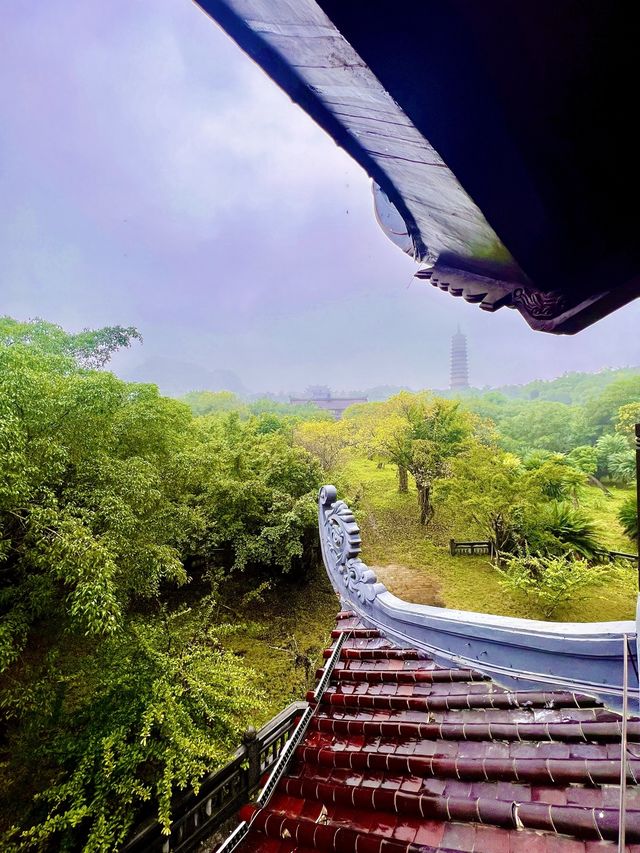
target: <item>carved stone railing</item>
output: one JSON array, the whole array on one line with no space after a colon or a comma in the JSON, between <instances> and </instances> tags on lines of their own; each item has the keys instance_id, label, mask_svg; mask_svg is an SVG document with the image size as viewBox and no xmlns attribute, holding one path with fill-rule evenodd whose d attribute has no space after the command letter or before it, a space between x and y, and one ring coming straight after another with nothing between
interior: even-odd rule
<instances>
[{"instance_id":1,"label":"carved stone railing","mask_svg":"<svg viewBox=\"0 0 640 853\"><path fill-rule=\"evenodd\" d=\"M623 696L624 648L631 645L632 666L629 675L629 688L632 692L638 688L636 636L636 622L563 623L514 618L414 604L402 600L391 594L359 556L361 548L360 531L353 514L344 501L338 500L335 486L323 486L319 496L319 526L323 559L332 584L342 600L344 608L355 610L366 625L380 629L394 642L401 646L423 649L444 665L456 664L476 668L507 687L532 688L549 685L595 696L612 708L621 709Z\"/></svg>"},{"instance_id":2,"label":"carved stone railing","mask_svg":"<svg viewBox=\"0 0 640 853\"><path fill-rule=\"evenodd\" d=\"M461 541L450 539L449 548L451 556L488 556L492 559L496 553L495 547L492 542L488 540L470 541ZM637 563L639 555L605 549L595 549L594 554L600 561L607 562L611 562L619 560Z\"/></svg>"},{"instance_id":3,"label":"carved stone railing","mask_svg":"<svg viewBox=\"0 0 640 853\"><path fill-rule=\"evenodd\" d=\"M122 850L126 853L186 853L195 849L202 840L211 836L237 813L255 794L259 788L262 775L273 768L286 746L300 716L308 706L306 702L295 702L288 706L257 732L249 731L242 746L227 765L204 779L197 795L191 790L175 803L172 809L173 819L170 836L163 835L159 823L152 819L138 827Z\"/></svg>"},{"instance_id":4,"label":"carved stone railing","mask_svg":"<svg viewBox=\"0 0 640 853\"><path fill-rule=\"evenodd\" d=\"M361 550L360 531L352 512L345 502L337 499L337 492L334 486L328 485L321 488L319 502L319 526L322 555L331 580L337 592L347 600L354 598L363 603L372 603L380 593L387 593L383 584L377 582L376 574L364 564L358 556Z\"/></svg>"},{"instance_id":5,"label":"carved stone railing","mask_svg":"<svg viewBox=\"0 0 640 853\"><path fill-rule=\"evenodd\" d=\"M619 560L637 563L638 561L638 555L604 549L596 549L594 553L599 560L606 562L613 562Z\"/></svg>"},{"instance_id":6,"label":"carved stone railing","mask_svg":"<svg viewBox=\"0 0 640 853\"><path fill-rule=\"evenodd\" d=\"M494 557L494 550L493 543L487 540L479 541L457 541L450 538L450 552L451 556L466 556L487 555L490 557Z\"/></svg>"}]
</instances>

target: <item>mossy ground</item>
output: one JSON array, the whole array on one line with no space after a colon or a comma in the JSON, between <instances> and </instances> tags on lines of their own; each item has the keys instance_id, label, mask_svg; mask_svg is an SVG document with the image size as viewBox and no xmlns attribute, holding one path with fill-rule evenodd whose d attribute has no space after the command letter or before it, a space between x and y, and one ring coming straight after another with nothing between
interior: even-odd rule
<instances>
[{"instance_id":1,"label":"mossy ground","mask_svg":"<svg viewBox=\"0 0 640 853\"><path fill-rule=\"evenodd\" d=\"M225 646L239 656L256 673L258 686L264 696L262 711L254 724L259 727L290 703L304 699L305 692L313 681L316 667L322 664L322 652L330 643L330 632L334 626L339 602L330 584L323 566L318 565L311 568L303 578L285 578L279 581L258 600L243 602L240 587L242 576L238 578L238 595L234 594L234 584L224 594L223 607L229 620L239 622L241 627L225 639Z\"/></svg>"}]
</instances>

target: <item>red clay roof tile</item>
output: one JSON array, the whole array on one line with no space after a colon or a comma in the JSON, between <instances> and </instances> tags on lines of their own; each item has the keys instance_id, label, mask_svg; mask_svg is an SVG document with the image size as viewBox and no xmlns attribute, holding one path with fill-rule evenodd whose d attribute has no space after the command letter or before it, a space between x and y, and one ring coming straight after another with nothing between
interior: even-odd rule
<instances>
[{"instance_id":1,"label":"red clay roof tile","mask_svg":"<svg viewBox=\"0 0 640 853\"><path fill-rule=\"evenodd\" d=\"M307 697L315 708L309 730L266 808L242 810L252 820L250 833L239 849L245 853L309 853L314 850L342 853L601 853L617 850L621 719L590 697L561 690L507 691L469 668L441 667L419 650L397 648L378 631L359 624L348 611L339 614L334 639L343 631L350 631L324 697L316 704L311 693ZM629 762L626 827L628 853L640 852L640 719L628 722Z\"/></svg>"}]
</instances>

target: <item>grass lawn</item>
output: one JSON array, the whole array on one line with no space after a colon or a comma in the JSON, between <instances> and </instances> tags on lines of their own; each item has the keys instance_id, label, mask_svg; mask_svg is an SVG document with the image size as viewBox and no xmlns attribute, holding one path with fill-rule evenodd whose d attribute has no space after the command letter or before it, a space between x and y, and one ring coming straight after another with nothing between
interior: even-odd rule
<instances>
[{"instance_id":1,"label":"grass lawn","mask_svg":"<svg viewBox=\"0 0 640 853\"><path fill-rule=\"evenodd\" d=\"M356 457L342 467L336 484L340 495L351 501L362 530L364 562L377 570L380 580L388 584L389 590L403 597L452 608L534 618L540 616L525 598L505 591L500 585L498 572L485 557L451 557L448 548L449 539L483 538L478 530L474 530L461 519L442 518L438 513L427 529L419 525L416 491L412 484L408 494L398 494L395 466L377 467L376 463ZM611 566L603 583L586 591L580 600L574 600L556 616L561 621L603 621L633 618L635 613L636 572L633 567L621 568ZM633 545L624 536L616 519L616 511L628 492L612 488L613 497L608 499L599 490L590 487L585 490L584 506L597 519L604 531L604 540L611 549L633 552ZM432 601L426 599L430 590ZM414 578L414 589L409 578ZM396 569L403 566L402 574Z\"/></svg>"},{"instance_id":2,"label":"grass lawn","mask_svg":"<svg viewBox=\"0 0 640 853\"><path fill-rule=\"evenodd\" d=\"M617 519L617 513L625 500L635 492L635 486L623 489L615 486L609 486L610 496L605 495L601 490L595 487L589 487L585 489L581 502L582 507L593 517L598 524L602 532L602 539L608 549L628 553L636 553L636 545L624 533Z\"/></svg>"}]
</instances>

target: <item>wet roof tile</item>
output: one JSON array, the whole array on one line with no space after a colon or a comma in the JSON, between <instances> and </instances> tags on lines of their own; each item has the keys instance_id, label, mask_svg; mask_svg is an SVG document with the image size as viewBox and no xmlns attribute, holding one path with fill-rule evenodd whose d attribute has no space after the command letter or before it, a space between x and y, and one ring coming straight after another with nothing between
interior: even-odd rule
<instances>
[{"instance_id":1,"label":"wet roof tile","mask_svg":"<svg viewBox=\"0 0 640 853\"><path fill-rule=\"evenodd\" d=\"M348 614L343 614L332 637L350 630L326 693L315 707L310 727L292 763L266 808L247 808L245 817L251 816L251 830L239 850L254 853L329 851L349 853L600 853L618 849L621 717L604 709L595 699L561 690L506 690L472 669L439 666L422 652L397 647L380 632L364 626ZM629 771L626 818L627 852L640 852L640 723L636 718L629 723Z\"/></svg>"}]
</instances>

